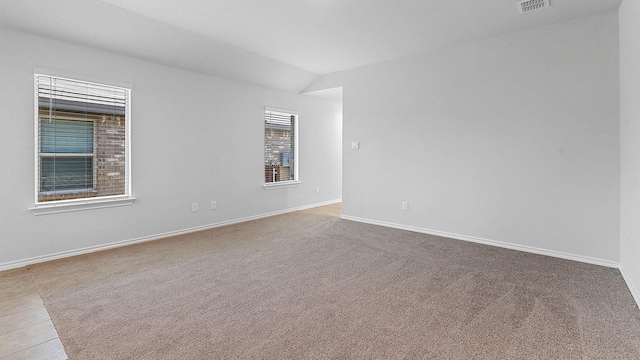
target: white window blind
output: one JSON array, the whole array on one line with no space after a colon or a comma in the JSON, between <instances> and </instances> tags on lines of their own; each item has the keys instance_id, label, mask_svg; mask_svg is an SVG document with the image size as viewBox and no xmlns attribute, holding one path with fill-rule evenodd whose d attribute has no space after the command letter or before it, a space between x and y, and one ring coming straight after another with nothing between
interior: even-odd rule
<instances>
[{"instance_id":1,"label":"white window blind","mask_svg":"<svg viewBox=\"0 0 640 360\"><path fill-rule=\"evenodd\" d=\"M47 203L66 200L100 198L129 195L130 180L129 175L128 122L130 90L123 88L45 75L35 74L36 116L36 203Z\"/></svg>"},{"instance_id":2,"label":"white window blind","mask_svg":"<svg viewBox=\"0 0 640 360\"><path fill-rule=\"evenodd\" d=\"M264 136L265 159L264 163L265 171L265 184L290 182L298 180L298 166L297 137L298 115L294 113L266 108L264 116L265 131Z\"/></svg>"}]
</instances>

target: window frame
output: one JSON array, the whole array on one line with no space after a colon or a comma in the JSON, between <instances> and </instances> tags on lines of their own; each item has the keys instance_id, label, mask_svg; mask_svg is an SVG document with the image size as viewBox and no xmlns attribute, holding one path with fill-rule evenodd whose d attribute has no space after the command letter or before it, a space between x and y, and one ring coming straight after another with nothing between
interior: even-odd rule
<instances>
[{"instance_id":1,"label":"window frame","mask_svg":"<svg viewBox=\"0 0 640 360\"><path fill-rule=\"evenodd\" d=\"M131 94L134 87L130 84L78 75L49 69L35 68L33 81L34 91L34 205L28 209L35 215L43 215L79 211L102 208L132 205L136 199L132 196L131 131ZM120 88L126 92L125 107L125 122L124 126L125 136L125 149L124 153L125 163L125 194L71 199L55 200L43 202L39 201L40 189L40 163L43 153L40 153L40 129L38 76L47 76L60 79L81 82L93 85L115 87ZM97 158L98 136L95 132L95 119L76 119L83 121L93 121L94 125L93 162L93 179L94 191L97 184ZM73 157L89 155L83 154L72 154Z\"/></svg>"},{"instance_id":2,"label":"window frame","mask_svg":"<svg viewBox=\"0 0 640 360\"><path fill-rule=\"evenodd\" d=\"M263 188L267 190L290 187L294 187L300 185L301 183L299 175L300 162L299 149L299 112L285 109L269 107L265 107L262 116L263 121L262 126L263 152L262 163L263 173L262 177L263 181ZM274 112L283 113L295 117L293 133L293 174L294 180L289 180L273 182L265 182L264 179L265 154L265 134L266 128L264 120L267 112Z\"/></svg>"}]
</instances>

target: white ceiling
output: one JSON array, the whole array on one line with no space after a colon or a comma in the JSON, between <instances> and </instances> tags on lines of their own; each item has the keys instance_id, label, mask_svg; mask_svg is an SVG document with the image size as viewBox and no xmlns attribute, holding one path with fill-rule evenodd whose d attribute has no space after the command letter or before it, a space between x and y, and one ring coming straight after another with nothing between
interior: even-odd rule
<instances>
[{"instance_id":1,"label":"white ceiling","mask_svg":"<svg viewBox=\"0 0 640 360\"><path fill-rule=\"evenodd\" d=\"M617 8L621 0L551 0L552 7L520 16L515 0L248 0L101 0L131 11L246 49L318 74L324 74L428 51L444 46L496 35Z\"/></svg>"},{"instance_id":2,"label":"white ceiling","mask_svg":"<svg viewBox=\"0 0 640 360\"><path fill-rule=\"evenodd\" d=\"M431 51L445 47L584 16L618 8L622 0L551 0L551 7L522 15L518 13L515 0L191 0L0 0L0 24L5 27L61 39L67 41L209 74L298 92L320 75Z\"/></svg>"}]
</instances>

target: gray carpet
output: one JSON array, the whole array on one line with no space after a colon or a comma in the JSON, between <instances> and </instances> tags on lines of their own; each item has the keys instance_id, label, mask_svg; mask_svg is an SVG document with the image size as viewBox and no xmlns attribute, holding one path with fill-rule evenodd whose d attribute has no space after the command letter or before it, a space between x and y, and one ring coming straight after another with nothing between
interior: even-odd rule
<instances>
[{"instance_id":1,"label":"gray carpet","mask_svg":"<svg viewBox=\"0 0 640 360\"><path fill-rule=\"evenodd\" d=\"M339 204L62 260L28 266L70 359L302 359L306 358L365 359L593 359L640 359L640 313L618 270L338 219Z\"/></svg>"}]
</instances>

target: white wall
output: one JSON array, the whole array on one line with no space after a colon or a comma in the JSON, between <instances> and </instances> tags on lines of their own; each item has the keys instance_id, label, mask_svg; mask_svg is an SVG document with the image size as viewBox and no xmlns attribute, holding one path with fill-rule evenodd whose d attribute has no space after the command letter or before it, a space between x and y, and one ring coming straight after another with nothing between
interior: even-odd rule
<instances>
[{"instance_id":1,"label":"white wall","mask_svg":"<svg viewBox=\"0 0 640 360\"><path fill-rule=\"evenodd\" d=\"M429 54L369 66L330 76L342 80L344 98L343 213L345 218L379 223L479 241L500 242L507 246L613 266L619 261L620 178L619 173L619 60L617 11L612 11L588 17L475 42ZM360 141L360 150L350 150L351 141ZM401 201L409 201L409 211L401 211Z\"/></svg>"},{"instance_id":2,"label":"white wall","mask_svg":"<svg viewBox=\"0 0 640 360\"><path fill-rule=\"evenodd\" d=\"M341 198L341 106L295 94L282 92L217 78L9 30L1 29L0 34L0 192L0 269L21 265L54 254L152 236L320 203ZM132 193L138 200L132 206L39 216L32 215L27 209L34 205L33 84L34 66L132 84ZM263 112L265 106L295 110L300 113L300 187L273 190L263 190ZM217 200L218 211L207 210L210 200ZM191 213L192 202L200 202L200 212Z\"/></svg>"},{"instance_id":3,"label":"white wall","mask_svg":"<svg viewBox=\"0 0 640 360\"><path fill-rule=\"evenodd\" d=\"M638 304L640 305L640 2L633 0L624 0L619 9L620 37L620 123L621 159L621 268Z\"/></svg>"}]
</instances>

